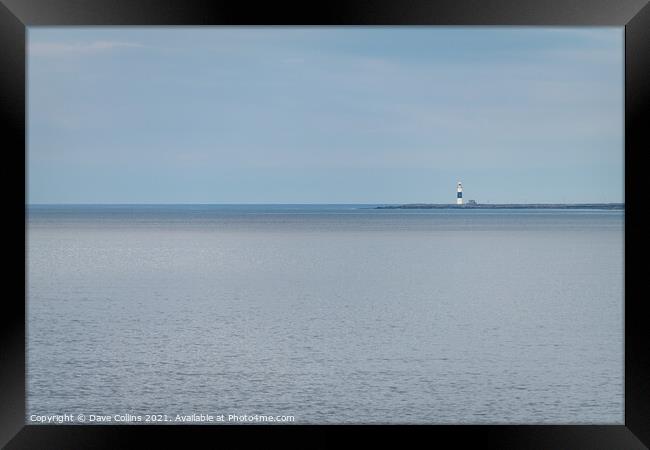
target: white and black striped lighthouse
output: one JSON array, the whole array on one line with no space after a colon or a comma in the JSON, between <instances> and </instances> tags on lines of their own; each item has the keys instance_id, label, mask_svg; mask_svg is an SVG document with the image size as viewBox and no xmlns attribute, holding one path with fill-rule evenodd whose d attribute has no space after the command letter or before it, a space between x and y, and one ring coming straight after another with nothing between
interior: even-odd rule
<instances>
[{"instance_id":1,"label":"white and black striped lighthouse","mask_svg":"<svg viewBox=\"0 0 650 450\"><path fill-rule=\"evenodd\" d=\"M459 205L463 205L463 191L462 184L463 183L459 182L457 184L457 197L456 204Z\"/></svg>"}]
</instances>

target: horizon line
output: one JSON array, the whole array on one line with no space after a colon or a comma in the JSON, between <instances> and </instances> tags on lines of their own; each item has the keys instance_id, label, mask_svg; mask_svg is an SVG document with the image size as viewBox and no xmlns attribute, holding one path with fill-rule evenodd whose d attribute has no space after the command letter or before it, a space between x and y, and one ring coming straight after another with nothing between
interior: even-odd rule
<instances>
[{"instance_id":1,"label":"horizon line","mask_svg":"<svg viewBox=\"0 0 650 450\"><path fill-rule=\"evenodd\" d=\"M452 205L456 206L454 202L444 203L422 202L356 202L352 203L340 202L287 203L271 202L179 202L97 202L93 203L89 202L68 202L66 203L60 202L46 203L25 203L25 206L67 206L110 205L132 205L136 206L145 205L266 205L271 206L276 205L280 206L285 205ZM624 205L625 201L619 202L592 202L495 202L475 203L478 205Z\"/></svg>"}]
</instances>

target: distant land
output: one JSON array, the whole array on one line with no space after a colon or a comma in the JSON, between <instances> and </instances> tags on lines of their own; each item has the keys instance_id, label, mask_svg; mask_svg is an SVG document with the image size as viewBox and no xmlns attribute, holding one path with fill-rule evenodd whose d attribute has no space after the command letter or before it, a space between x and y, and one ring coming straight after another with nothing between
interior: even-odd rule
<instances>
[{"instance_id":1,"label":"distant land","mask_svg":"<svg viewBox=\"0 0 650 450\"><path fill-rule=\"evenodd\" d=\"M553 204L548 203L538 204L465 204L461 205L453 204L414 204L392 205L378 206L374 209L586 209L625 210L625 203L593 203L563 204L561 203Z\"/></svg>"}]
</instances>

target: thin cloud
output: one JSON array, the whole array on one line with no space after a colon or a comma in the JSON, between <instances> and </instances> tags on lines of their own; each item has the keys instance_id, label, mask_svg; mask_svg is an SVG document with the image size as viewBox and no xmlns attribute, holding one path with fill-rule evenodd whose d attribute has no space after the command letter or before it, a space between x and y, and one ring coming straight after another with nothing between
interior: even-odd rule
<instances>
[{"instance_id":1,"label":"thin cloud","mask_svg":"<svg viewBox=\"0 0 650 450\"><path fill-rule=\"evenodd\" d=\"M71 43L41 42L34 42L29 44L28 51L31 56L56 56L79 55L92 55L117 49L130 48L142 48L146 46L138 43L115 41L93 41L95 42Z\"/></svg>"}]
</instances>

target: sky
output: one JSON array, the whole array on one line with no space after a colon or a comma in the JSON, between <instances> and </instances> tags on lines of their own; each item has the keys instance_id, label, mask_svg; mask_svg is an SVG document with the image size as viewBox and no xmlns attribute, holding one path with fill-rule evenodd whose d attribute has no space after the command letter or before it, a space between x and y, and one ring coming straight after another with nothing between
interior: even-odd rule
<instances>
[{"instance_id":1,"label":"sky","mask_svg":"<svg viewBox=\"0 0 650 450\"><path fill-rule=\"evenodd\" d=\"M464 197L482 203L624 202L624 28L458 27L34 27L28 28L28 68L27 192L29 204L63 203L454 203L458 180L464 184Z\"/></svg>"}]
</instances>

